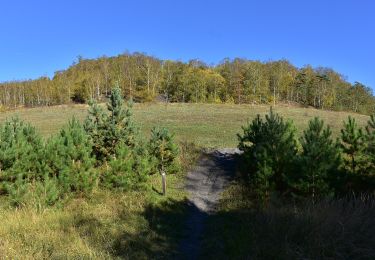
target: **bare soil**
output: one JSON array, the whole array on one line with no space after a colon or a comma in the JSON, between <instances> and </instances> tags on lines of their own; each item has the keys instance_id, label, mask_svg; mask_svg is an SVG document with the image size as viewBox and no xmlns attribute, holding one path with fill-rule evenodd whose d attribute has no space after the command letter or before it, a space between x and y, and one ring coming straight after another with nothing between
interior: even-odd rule
<instances>
[{"instance_id":1,"label":"bare soil","mask_svg":"<svg viewBox=\"0 0 375 260\"><path fill-rule=\"evenodd\" d=\"M185 237L181 243L181 247L180 249L183 259L195 259L199 258L202 238L204 235L204 228L209 215L214 214L217 208L221 193L224 189L234 178L236 170L236 155L240 153L239 149L225 148L205 153L200 158L195 168L187 174L185 187L189 194L189 215L186 224L186 232Z\"/></svg>"}]
</instances>

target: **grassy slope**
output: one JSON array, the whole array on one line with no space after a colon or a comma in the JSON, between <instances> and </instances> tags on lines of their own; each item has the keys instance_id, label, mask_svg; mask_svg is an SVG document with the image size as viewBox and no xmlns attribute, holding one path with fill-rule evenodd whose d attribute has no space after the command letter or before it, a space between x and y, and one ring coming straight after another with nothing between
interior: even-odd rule
<instances>
[{"instance_id":1,"label":"grassy slope","mask_svg":"<svg viewBox=\"0 0 375 260\"><path fill-rule=\"evenodd\" d=\"M177 140L193 142L202 147L235 147L237 144L236 134L240 131L240 127L258 114L263 114L269 111L269 106L234 105L224 104L223 105L207 104L171 104L167 105L161 104L136 104L134 108L135 117L142 130L148 133L151 127L158 125L167 127L176 134ZM0 123L7 117L17 115L35 125L45 137L55 133L73 116L82 119L86 116L87 107L83 105L73 105L71 106L62 106L42 108L23 109L5 112L0 114ZM279 106L274 110L287 118L293 120L299 131L302 131L307 125L309 119L318 116L323 119L332 127L334 135L338 135L343 121L350 115L354 116L358 121L359 125L364 125L369 118L363 115L341 112L324 111L308 108L300 108L283 106Z\"/></svg>"}]
</instances>

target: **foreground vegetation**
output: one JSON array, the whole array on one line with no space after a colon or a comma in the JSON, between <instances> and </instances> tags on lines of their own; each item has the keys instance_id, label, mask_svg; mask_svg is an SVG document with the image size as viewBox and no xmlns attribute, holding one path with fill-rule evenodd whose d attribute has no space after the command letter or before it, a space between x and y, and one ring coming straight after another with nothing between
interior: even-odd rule
<instances>
[{"instance_id":1,"label":"foreground vegetation","mask_svg":"<svg viewBox=\"0 0 375 260\"><path fill-rule=\"evenodd\" d=\"M324 126L324 122L318 118L313 118L298 140L295 135L295 129L291 121L284 121L282 117L271 110L264 118L257 116L250 124L243 126L243 133L239 134L239 147L244 153L237 158L239 164L237 180L223 194L218 212L209 218L204 240L203 257L215 259L277 259L373 259L375 255L374 219L375 213L375 174L374 153L375 117L371 116L365 129L359 128L350 116L342 128L340 138L334 141L329 127Z\"/></svg>"},{"instance_id":2,"label":"foreground vegetation","mask_svg":"<svg viewBox=\"0 0 375 260\"><path fill-rule=\"evenodd\" d=\"M160 175L151 175L145 184L144 189L134 191L96 190L88 197L68 197L53 206L39 208L31 203L19 208L14 208L12 202L4 196L0 197L0 217L2 221L0 228L0 254L2 258L21 259L83 259L149 259L157 256L161 258L170 258L178 254L178 244L187 214L186 194L183 189L184 173L196 160L199 150L192 144L180 143L180 159L184 170L177 174L169 175L167 179L168 188L166 196L161 196L162 188Z\"/></svg>"},{"instance_id":3,"label":"foreground vegetation","mask_svg":"<svg viewBox=\"0 0 375 260\"><path fill-rule=\"evenodd\" d=\"M344 259L373 259L375 255L374 223L375 209L375 198L370 196L354 197L350 196L340 199L325 199L318 202L306 201L301 204L287 203L274 197L267 206L260 208L255 205L253 196L245 183L239 179L234 183L223 194L217 214L209 218L204 240L203 258L216 259Z\"/></svg>"},{"instance_id":4,"label":"foreground vegetation","mask_svg":"<svg viewBox=\"0 0 375 260\"><path fill-rule=\"evenodd\" d=\"M358 127L355 120L351 117L344 123L339 139L333 140L330 127L324 125L324 121L316 117L310 121L307 129L303 131L303 135L297 140L296 131L292 121L286 121L271 109L264 119L258 115L253 121L243 128L243 134L238 135L239 147L242 151L244 177L259 200L267 201L274 192L280 197L299 198L309 197L313 200L328 196L340 196L344 194L370 192L375 192L375 115L371 116L365 128Z\"/></svg>"},{"instance_id":5,"label":"foreground vegetation","mask_svg":"<svg viewBox=\"0 0 375 260\"><path fill-rule=\"evenodd\" d=\"M184 175L169 175L168 180L168 196L161 196L161 185L160 176L155 175L148 180L146 189L139 191L130 191L124 192L99 190L94 192L89 198L69 198L52 207L45 208L41 211L31 206L14 209L4 197L1 201L0 214L2 221L0 228L0 254L2 258L21 259L70 259L74 258L95 259L111 258L130 259L148 259L157 255L161 257L175 254L178 247L178 239L181 235L180 231L186 215L186 208L184 207L185 193L180 188ZM174 202L179 202L178 207Z\"/></svg>"},{"instance_id":6,"label":"foreground vegetation","mask_svg":"<svg viewBox=\"0 0 375 260\"><path fill-rule=\"evenodd\" d=\"M186 63L180 61L162 60L139 53L126 53L115 57L103 57L96 59L85 59L81 57L71 66L65 70L56 72L53 78L42 77L36 80L5 82L0 84L0 107L11 108L22 106L47 106L59 104L67 104L72 102L81 103L87 102L91 99L100 100L108 96L111 87L117 82L127 98L132 98L138 101L152 101L157 97L174 102L229 103L276 104L280 102L289 103L296 103L321 109L342 110L364 113L373 113L375 108L375 100L370 88L358 82L352 84L346 81L344 77L330 68L306 66L299 69L286 60L263 62L238 58L232 59L225 59L215 66L210 66L198 60L192 60Z\"/></svg>"},{"instance_id":7,"label":"foreground vegetation","mask_svg":"<svg viewBox=\"0 0 375 260\"><path fill-rule=\"evenodd\" d=\"M239 147L244 153L236 158L240 164L237 180L223 194L217 214L209 217L204 242L203 257L215 259L302 259L373 259L375 255L374 219L375 213L375 169L374 158L375 116L371 117L365 129L358 128L354 119L349 117L342 130L340 138L336 142L332 139L329 127L325 127L323 121L317 118L312 119L300 139L295 139L293 123L285 121L271 110L264 120L259 116L243 128L243 133L239 135Z\"/></svg>"}]
</instances>

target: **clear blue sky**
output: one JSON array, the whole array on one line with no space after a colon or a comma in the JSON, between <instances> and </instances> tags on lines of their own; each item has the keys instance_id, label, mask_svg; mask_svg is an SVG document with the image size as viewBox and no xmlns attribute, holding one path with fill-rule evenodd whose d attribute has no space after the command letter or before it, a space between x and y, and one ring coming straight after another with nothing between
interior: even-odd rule
<instances>
[{"instance_id":1,"label":"clear blue sky","mask_svg":"<svg viewBox=\"0 0 375 260\"><path fill-rule=\"evenodd\" d=\"M44 75L52 76L55 71L67 68L80 55L86 58L115 55L128 51L139 51L161 58L188 60L192 58L199 58L209 63L216 63L225 57L240 57L265 61L285 58L300 67L308 63L314 66L328 66L347 76L349 81L359 81L375 89L375 0L294 0L255 1L235 0L221 1L187 0L183 1L145 0L124 1L105 0L101 1L69 0L2 0L0 4L0 81L34 78Z\"/></svg>"}]
</instances>

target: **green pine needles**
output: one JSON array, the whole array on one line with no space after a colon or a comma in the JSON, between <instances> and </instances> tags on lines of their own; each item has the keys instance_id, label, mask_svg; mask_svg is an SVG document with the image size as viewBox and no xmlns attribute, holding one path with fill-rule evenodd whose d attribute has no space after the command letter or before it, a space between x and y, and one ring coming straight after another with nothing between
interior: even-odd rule
<instances>
[{"instance_id":1,"label":"green pine needles","mask_svg":"<svg viewBox=\"0 0 375 260\"><path fill-rule=\"evenodd\" d=\"M174 136L165 128L153 128L151 131L151 138L149 144L149 148L151 155L155 158L157 171L171 173L179 171L179 164L178 160L179 150L177 146L174 141Z\"/></svg>"},{"instance_id":2,"label":"green pine needles","mask_svg":"<svg viewBox=\"0 0 375 260\"><path fill-rule=\"evenodd\" d=\"M90 103L89 113L83 125L74 117L59 133L44 142L34 128L17 118L12 118L0 126L0 193L8 196L15 206L29 205L41 208L55 204L62 199L79 194L79 196L87 196L95 190L100 188L124 190L145 188L149 175L163 169L170 173L180 170L178 158L178 146L174 143L173 136L165 129L153 130L151 140L146 142L133 121L132 112L132 101L125 106L120 89L116 86L112 91L106 109L94 102Z\"/></svg>"},{"instance_id":3,"label":"green pine needles","mask_svg":"<svg viewBox=\"0 0 375 260\"><path fill-rule=\"evenodd\" d=\"M284 193L288 184L288 180L286 173L290 171L293 165L293 159L297 151L297 144L295 136L295 130L291 122L286 122L277 114L271 109L269 114L265 116L265 121L258 115L249 126L243 127L244 135L238 135L239 141L239 148L243 151L246 158L246 163L250 169L249 179L252 185L260 197L267 198L271 190L275 190Z\"/></svg>"},{"instance_id":4,"label":"green pine needles","mask_svg":"<svg viewBox=\"0 0 375 260\"><path fill-rule=\"evenodd\" d=\"M313 198L324 195L326 196L332 194L335 180L339 177L338 171L340 163L340 152L337 143L332 140L332 133L329 126L324 127L324 122L318 118L315 118L309 122L308 129L304 131L300 141L302 148L301 152L296 159L298 168L296 173L294 186L299 193L299 195L308 196Z\"/></svg>"},{"instance_id":5,"label":"green pine needles","mask_svg":"<svg viewBox=\"0 0 375 260\"><path fill-rule=\"evenodd\" d=\"M47 171L49 175L57 178L61 184L62 188L67 192L76 192L87 193L91 192L97 183L98 175L97 170L94 168L95 164L95 159L92 154L92 144L91 139L82 126L74 117L68 124L66 128L61 130L59 135L49 140L46 145L46 152L45 156L46 160Z\"/></svg>"},{"instance_id":6,"label":"green pine needles","mask_svg":"<svg viewBox=\"0 0 375 260\"><path fill-rule=\"evenodd\" d=\"M120 143L133 147L134 147L138 144L139 132L133 121L131 107L132 109L132 101L129 101L126 108L124 108L124 102L121 95L121 91L119 87L115 87L111 93L110 99L107 105L107 111L106 111L96 103L92 101L90 104L89 114L84 123L84 128L91 137L93 142L93 151L97 159L103 162L108 160L115 154L117 147Z\"/></svg>"},{"instance_id":7,"label":"green pine needles","mask_svg":"<svg viewBox=\"0 0 375 260\"><path fill-rule=\"evenodd\" d=\"M43 143L41 137L36 132L35 128L30 125L25 123L18 118L13 118L6 121L0 128L0 169L1 173L0 180L7 182L13 182L18 179L21 180L27 179L32 180L42 177L38 173L38 164L43 148Z\"/></svg>"},{"instance_id":8,"label":"green pine needles","mask_svg":"<svg viewBox=\"0 0 375 260\"><path fill-rule=\"evenodd\" d=\"M301 198L308 197L314 201L318 198L343 194L350 192L375 192L375 166L374 162L375 132L375 123L374 116L371 117L365 132L357 126L354 119L349 117L341 132L341 139L334 142L329 126L324 126L324 122L316 117L311 121L298 142L295 136L295 128L291 122L286 122L271 109L270 113L263 120L259 115L247 126L243 127L243 134L238 136L240 149L244 152L242 156L245 168L245 176L254 194L263 201L267 201L275 193L285 197Z\"/></svg>"},{"instance_id":9,"label":"green pine needles","mask_svg":"<svg viewBox=\"0 0 375 260\"><path fill-rule=\"evenodd\" d=\"M139 187L146 182L147 176L153 173L154 166L156 162L148 150L147 143L141 135L133 120L132 113L132 101L129 101L125 108L120 88L116 86L112 91L107 107L107 112L94 102L90 104L89 114L85 121L84 127L92 141L92 150L93 154L97 159L98 166L104 166L104 172L100 179L105 187L117 188L123 190Z\"/></svg>"}]
</instances>

